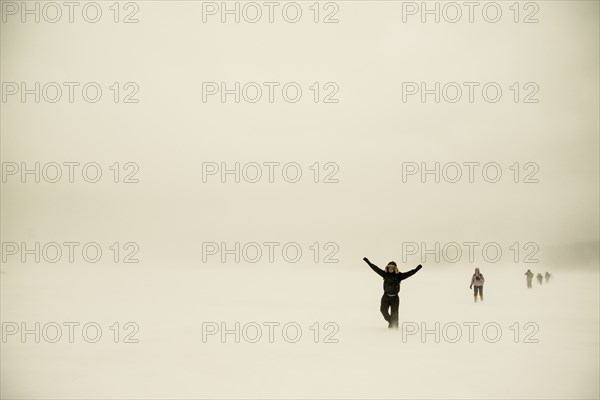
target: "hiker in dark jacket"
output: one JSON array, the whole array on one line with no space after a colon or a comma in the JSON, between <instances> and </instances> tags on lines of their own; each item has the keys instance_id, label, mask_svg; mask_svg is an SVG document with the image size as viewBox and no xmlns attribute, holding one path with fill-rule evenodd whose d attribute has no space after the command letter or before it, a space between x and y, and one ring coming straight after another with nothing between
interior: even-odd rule
<instances>
[{"instance_id":1,"label":"hiker in dark jacket","mask_svg":"<svg viewBox=\"0 0 600 400\"><path fill-rule=\"evenodd\" d=\"M542 285L543 281L543 275L540 273L538 273L536 277L539 285Z\"/></svg>"},{"instance_id":2,"label":"hiker in dark jacket","mask_svg":"<svg viewBox=\"0 0 600 400\"><path fill-rule=\"evenodd\" d=\"M483 276L480 272L479 268L475 268L475 272L473 276L472 277L470 288L471 289L475 286L474 293L474 301L477 302L477 297L479 292L480 300L483 301L483 288L484 282L485 280Z\"/></svg>"},{"instance_id":3,"label":"hiker in dark jacket","mask_svg":"<svg viewBox=\"0 0 600 400\"><path fill-rule=\"evenodd\" d=\"M384 279L383 287L384 293L381 299L381 303L380 310L384 318L388 323L388 328L398 328L398 317L399 299L398 295L400 288L400 282L405 279L410 277L422 268L420 264L414 269L405 273L400 272L397 267L396 263L392 261L386 266L385 271L373 264L365 257L363 260L379 275ZM391 315L389 311L391 308Z\"/></svg>"},{"instance_id":4,"label":"hiker in dark jacket","mask_svg":"<svg viewBox=\"0 0 600 400\"><path fill-rule=\"evenodd\" d=\"M546 284L548 284L552 275L548 272L545 273L545 278Z\"/></svg>"},{"instance_id":5,"label":"hiker in dark jacket","mask_svg":"<svg viewBox=\"0 0 600 400\"><path fill-rule=\"evenodd\" d=\"M527 282L527 288L532 288L532 280L534 276L534 274L528 269L526 273L525 274Z\"/></svg>"}]
</instances>

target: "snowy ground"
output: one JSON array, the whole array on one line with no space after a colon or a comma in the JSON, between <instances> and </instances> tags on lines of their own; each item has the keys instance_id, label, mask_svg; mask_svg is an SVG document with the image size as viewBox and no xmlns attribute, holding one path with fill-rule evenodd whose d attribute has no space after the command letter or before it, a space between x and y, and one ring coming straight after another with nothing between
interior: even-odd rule
<instances>
[{"instance_id":1,"label":"snowy ground","mask_svg":"<svg viewBox=\"0 0 600 400\"><path fill-rule=\"evenodd\" d=\"M3 266L1 293L3 331L10 329L6 322L27 322L31 330L35 321L63 325L63 335L57 343L48 343L42 335L38 344L31 333L22 344L18 334L7 336L2 344L1 398L598 398L599 310L598 273L555 271L552 284L526 289L523 268L495 266L482 270L486 277L485 302L474 304L469 288L470 267L446 269L437 266L427 267L401 285L400 318L405 330L389 331L378 310L382 280L360 261L355 266L231 267L184 267L177 269L130 267L126 268ZM202 337L207 322L226 323L229 330L240 322L240 342L236 343L234 334L226 334L224 343L219 334ZM86 343L80 328L87 322L97 322L104 332L98 343ZM140 343L123 343L128 320L140 326L134 337ZM424 327L435 332L435 322L440 323L438 344L434 333L406 335L406 329ZM297 323L303 332L295 344L296 330L291 324L285 338L281 329L285 323ZM74 343L69 343L65 322L80 322L74 329ZM119 343L113 343L112 323L121 322ZM273 343L269 342L268 322L279 322L273 329ZM254 343L255 323L262 327L262 336ZM468 322L477 322L470 344ZM47 339L55 336L52 325L46 325ZM503 332L495 344L496 329L499 325ZM463 335L453 344L457 332L455 322ZM484 337L482 326L491 323ZM93 339L94 330L90 329L87 337Z\"/></svg>"}]
</instances>

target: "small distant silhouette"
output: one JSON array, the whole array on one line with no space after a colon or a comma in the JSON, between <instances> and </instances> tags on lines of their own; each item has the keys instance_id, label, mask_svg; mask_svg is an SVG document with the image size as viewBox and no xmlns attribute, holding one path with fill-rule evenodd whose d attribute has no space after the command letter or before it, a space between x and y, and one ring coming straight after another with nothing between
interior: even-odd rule
<instances>
[{"instance_id":1,"label":"small distant silhouette","mask_svg":"<svg viewBox=\"0 0 600 400\"><path fill-rule=\"evenodd\" d=\"M525 274L527 282L527 288L532 288L532 282L534 275L529 269L528 269L526 273Z\"/></svg>"},{"instance_id":2,"label":"small distant silhouette","mask_svg":"<svg viewBox=\"0 0 600 400\"><path fill-rule=\"evenodd\" d=\"M381 300L380 310L384 318L388 323L388 328L393 328L398 329L398 318L399 298L398 294L400 289L400 282L405 279L410 277L422 268L420 264L414 269L405 273L399 271L394 261L389 262L384 271L372 263L365 257L363 260L379 275L384 279L383 289L385 290ZM391 315L389 311L391 308Z\"/></svg>"},{"instance_id":3,"label":"small distant silhouette","mask_svg":"<svg viewBox=\"0 0 600 400\"><path fill-rule=\"evenodd\" d=\"M543 275L540 273L539 272L536 276L538 283L538 284L542 285L543 281Z\"/></svg>"},{"instance_id":4,"label":"small distant silhouette","mask_svg":"<svg viewBox=\"0 0 600 400\"><path fill-rule=\"evenodd\" d=\"M552 276L549 272L546 272L545 275L546 284L548 284Z\"/></svg>"},{"instance_id":5,"label":"small distant silhouette","mask_svg":"<svg viewBox=\"0 0 600 400\"><path fill-rule=\"evenodd\" d=\"M478 293L482 302L483 300L483 290L484 280L485 280L483 276L480 272L480 268L475 268L475 272L473 276L472 277L470 288L471 290L474 286L474 301L477 302L478 295Z\"/></svg>"}]
</instances>

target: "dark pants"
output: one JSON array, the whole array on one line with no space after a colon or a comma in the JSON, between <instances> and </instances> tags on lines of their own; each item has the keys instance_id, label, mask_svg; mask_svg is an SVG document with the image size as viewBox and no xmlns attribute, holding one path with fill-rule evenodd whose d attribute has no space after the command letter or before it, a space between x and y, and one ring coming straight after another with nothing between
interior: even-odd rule
<instances>
[{"instance_id":1,"label":"dark pants","mask_svg":"<svg viewBox=\"0 0 600 400\"><path fill-rule=\"evenodd\" d=\"M477 301L477 297L479 293L479 295L481 300L483 301L483 286L474 286L474 293L475 301Z\"/></svg>"},{"instance_id":2,"label":"dark pants","mask_svg":"<svg viewBox=\"0 0 600 400\"><path fill-rule=\"evenodd\" d=\"M399 295L389 296L385 293L381 299L381 303L380 310L384 318L388 323L388 328L398 328L398 319L399 299ZM391 307L391 314L388 312Z\"/></svg>"}]
</instances>

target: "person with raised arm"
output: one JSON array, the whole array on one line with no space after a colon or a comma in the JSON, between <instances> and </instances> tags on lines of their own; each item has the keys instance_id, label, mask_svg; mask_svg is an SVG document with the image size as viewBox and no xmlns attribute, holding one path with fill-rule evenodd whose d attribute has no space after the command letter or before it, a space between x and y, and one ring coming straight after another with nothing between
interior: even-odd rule
<instances>
[{"instance_id":1,"label":"person with raised arm","mask_svg":"<svg viewBox=\"0 0 600 400\"><path fill-rule=\"evenodd\" d=\"M398 329L398 318L399 300L400 282L405 279L409 278L422 268L420 264L414 269L404 273L399 271L395 262L393 261L389 262L385 268L385 271L370 262L365 256L363 260L379 275L383 278L383 285L384 293L381 300L380 310L384 318L388 323L388 328L393 328Z\"/></svg>"}]
</instances>

